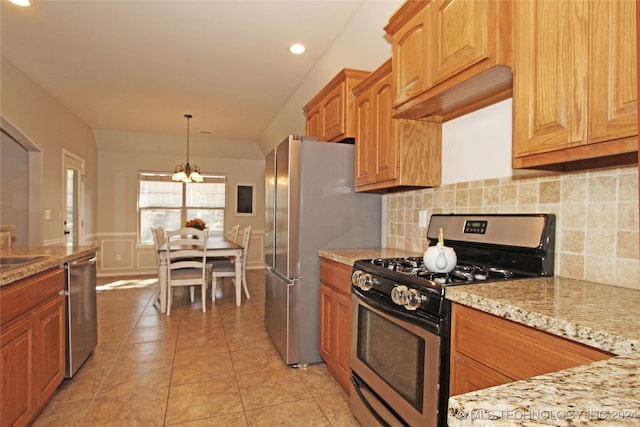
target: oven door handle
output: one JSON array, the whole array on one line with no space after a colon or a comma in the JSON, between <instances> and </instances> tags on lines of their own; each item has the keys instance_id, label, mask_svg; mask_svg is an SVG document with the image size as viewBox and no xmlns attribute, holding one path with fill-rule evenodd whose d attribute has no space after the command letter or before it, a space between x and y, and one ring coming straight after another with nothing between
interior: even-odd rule
<instances>
[{"instance_id":1,"label":"oven door handle","mask_svg":"<svg viewBox=\"0 0 640 427\"><path fill-rule=\"evenodd\" d=\"M406 322L418 325L431 332L437 335L440 335L442 330L441 320L437 317L425 315L417 311L414 311L409 314L405 313L403 307L398 305L391 307L389 305L389 299L377 298L375 294L371 293L366 294L353 287L351 292L359 299L373 308L395 318L399 318Z\"/></svg>"},{"instance_id":2,"label":"oven door handle","mask_svg":"<svg viewBox=\"0 0 640 427\"><path fill-rule=\"evenodd\" d=\"M371 414L382 427L408 427L408 425L403 421L383 403L379 401L375 395L369 391L367 386L359 378L352 374L350 378L352 385L352 392L355 392L360 400ZM376 408L372 407L375 405Z\"/></svg>"}]
</instances>

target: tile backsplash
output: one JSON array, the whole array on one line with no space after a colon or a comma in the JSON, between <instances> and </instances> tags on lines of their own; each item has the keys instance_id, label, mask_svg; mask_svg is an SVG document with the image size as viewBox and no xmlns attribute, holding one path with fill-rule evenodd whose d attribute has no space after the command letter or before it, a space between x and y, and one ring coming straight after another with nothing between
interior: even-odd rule
<instances>
[{"instance_id":1,"label":"tile backsplash","mask_svg":"<svg viewBox=\"0 0 640 427\"><path fill-rule=\"evenodd\" d=\"M386 195L386 247L422 253L427 248L426 229L419 227L419 211L426 211L427 219L434 213L554 213L556 217L556 236L555 275L559 276L640 289L639 220L638 189L638 166L584 172L559 174L545 172L509 177L448 184L435 188Z\"/></svg>"}]
</instances>

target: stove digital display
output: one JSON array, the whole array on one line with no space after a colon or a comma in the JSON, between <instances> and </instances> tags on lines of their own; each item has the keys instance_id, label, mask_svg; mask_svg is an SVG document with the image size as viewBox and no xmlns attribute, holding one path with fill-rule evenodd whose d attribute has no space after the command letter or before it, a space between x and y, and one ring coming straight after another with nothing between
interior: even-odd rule
<instances>
[{"instance_id":1,"label":"stove digital display","mask_svg":"<svg viewBox=\"0 0 640 427\"><path fill-rule=\"evenodd\" d=\"M487 226L488 221L484 220L466 220L464 227L464 233L475 234L485 234Z\"/></svg>"}]
</instances>

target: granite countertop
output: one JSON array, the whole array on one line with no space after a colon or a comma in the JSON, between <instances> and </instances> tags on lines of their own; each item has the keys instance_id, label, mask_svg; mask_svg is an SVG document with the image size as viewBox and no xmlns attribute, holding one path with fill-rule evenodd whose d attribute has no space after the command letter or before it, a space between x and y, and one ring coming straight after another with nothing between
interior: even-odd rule
<instances>
[{"instance_id":1,"label":"granite countertop","mask_svg":"<svg viewBox=\"0 0 640 427\"><path fill-rule=\"evenodd\" d=\"M612 286L558 277L473 285L447 287L446 297L452 301L618 355L610 359L456 396L449 398L449 427L503 425L572 425L596 422L602 426L640 424L640 317L637 312L640 305L640 290Z\"/></svg>"},{"instance_id":2,"label":"granite countertop","mask_svg":"<svg viewBox=\"0 0 640 427\"><path fill-rule=\"evenodd\" d=\"M25 265L7 269L0 271L0 286L8 285L14 282L74 260L90 254L95 253L99 250L99 246L92 245L88 246L53 246L31 247L13 247L0 249L0 258L15 257L37 257L42 256L43 258L35 262Z\"/></svg>"}]
</instances>

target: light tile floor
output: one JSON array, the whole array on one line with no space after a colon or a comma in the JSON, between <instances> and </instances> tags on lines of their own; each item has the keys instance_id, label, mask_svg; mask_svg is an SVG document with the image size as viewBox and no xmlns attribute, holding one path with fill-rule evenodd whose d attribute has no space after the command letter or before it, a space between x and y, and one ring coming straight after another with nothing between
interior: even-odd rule
<instances>
[{"instance_id":1,"label":"light tile floor","mask_svg":"<svg viewBox=\"0 0 640 427\"><path fill-rule=\"evenodd\" d=\"M252 270L247 273L251 300L243 298L242 307L235 307L232 283L227 279L223 287L224 296L215 302L207 301L207 313L202 313L199 291L193 304L189 301L188 290L175 289L172 312L170 317L160 313L158 307L153 304L153 292L158 282L154 279L99 279L98 312L98 345L93 354L72 380L65 380L34 426L293 426L359 426L348 409L348 397L322 364L296 369L286 366L275 349L264 327L264 270Z\"/></svg>"}]
</instances>

